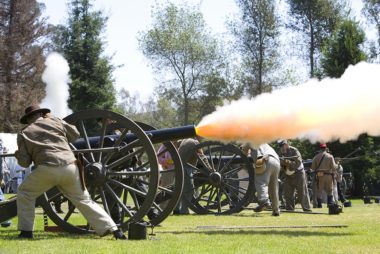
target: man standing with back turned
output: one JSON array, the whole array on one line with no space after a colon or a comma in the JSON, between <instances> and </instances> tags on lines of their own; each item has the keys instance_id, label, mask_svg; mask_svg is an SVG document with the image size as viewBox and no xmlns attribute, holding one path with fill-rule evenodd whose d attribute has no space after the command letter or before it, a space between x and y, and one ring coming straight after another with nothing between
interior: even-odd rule
<instances>
[{"instance_id":1,"label":"man standing with back turned","mask_svg":"<svg viewBox=\"0 0 380 254\"><path fill-rule=\"evenodd\" d=\"M338 167L338 166L335 162L334 158L331 154L327 152L328 150L327 145L323 142L320 146L320 151L313 159L311 167L311 170L316 172L316 174L318 185L317 202L318 208L322 208L322 196L324 190L327 195L327 204L328 206L333 204L333 188L334 176Z\"/></svg>"},{"instance_id":2,"label":"man standing with back turned","mask_svg":"<svg viewBox=\"0 0 380 254\"><path fill-rule=\"evenodd\" d=\"M98 235L102 236L112 232L116 239L126 239L122 231L118 229L116 225L109 215L97 204L91 200L89 194L81 184L79 172L76 162L76 158L70 148L69 143L74 141L80 136L78 131L75 126L71 125L60 119L55 117L45 116L50 113L50 109L41 108L37 105L33 105L25 109L25 115L21 117L20 122L27 125L17 136L18 151L14 152L20 166L27 167L33 162L36 168L26 178L22 184L18 188L17 200L18 228L21 232L18 238L33 238L33 232L35 212L35 201L38 196L55 186L79 209Z\"/></svg>"}]
</instances>

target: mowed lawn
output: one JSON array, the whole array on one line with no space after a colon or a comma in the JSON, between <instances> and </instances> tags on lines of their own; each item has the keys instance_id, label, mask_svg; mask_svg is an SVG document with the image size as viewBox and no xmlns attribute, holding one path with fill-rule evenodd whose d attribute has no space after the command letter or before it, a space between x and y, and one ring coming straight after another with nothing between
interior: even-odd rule
<instances>
[{"instance_id":1,"label":"mowed lawn","mask_svg":"<svg viewBox=\"0 0 380 254\"><path fill-rule=\"evenodd\" d=\"M380 253L380 204L375 204L364 205L361 200L355 200L352 208L345 208L343 213L339 215L328 215L326 208L313 210L323 214L282 213L280 217L272 217L270 212L255 213L251 210L246 210L236 215L222 216L209 215L205 216L196 215L178 216L171 216L153 231L154 235L148 235L149 240L137 241L116 241L110 235L102 238L94 235L73 235L66 233L52 233L43 231L43 218L39 210L36 217L35 240L18 240L16 227L17 219L12 219L13 225L8 228L0 228L0 254L19 253L92 253L245 253ZM337 228L259 228L259 226L278 227L293 226L312 226L315 225L345 225L349 227ZM199 228L205 226L216 226L209 228ZM225 227L235 227L229 230ZM149 228L148 233L152 233Z\"/></svg>"}]
</instances>

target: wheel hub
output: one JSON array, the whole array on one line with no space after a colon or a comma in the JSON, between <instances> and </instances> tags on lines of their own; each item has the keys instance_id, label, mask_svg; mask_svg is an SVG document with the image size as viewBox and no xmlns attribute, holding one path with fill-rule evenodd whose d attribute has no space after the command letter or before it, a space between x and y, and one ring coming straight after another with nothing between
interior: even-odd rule
<instances>
[{"instance_id":1,"label":"wheel hub","mask_svg":"<svg viewBox=\"0 0 380 254\"><path fill-rule=\"evenodd\" d=\"M98 186L104 185L104 184L106 180L106 173L101 163L96 162L90 164L85 167L85 179L88 184Z\"/></svg>"},{"instance_id":2,"label":"wheel hub","mask_svg":"<svg viewBox=\"0 0 380 254\"><path fill-rule=\"evenodd\" d=\"M209 176L209 180L212 185L216 187L220 187L222 182L222 177L220 173L218 172L212 172Z\"/></svg>"}]
</instances>

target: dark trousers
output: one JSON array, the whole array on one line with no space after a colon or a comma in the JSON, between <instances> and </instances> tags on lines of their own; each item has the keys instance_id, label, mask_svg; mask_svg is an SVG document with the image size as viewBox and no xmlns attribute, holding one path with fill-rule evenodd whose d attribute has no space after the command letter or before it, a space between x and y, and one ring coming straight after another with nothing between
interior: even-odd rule
<instances>
[{"instance_id":1,"label":"dark trousers","mask_svg":"<svg viewBox=\"0 0 380 254\"><path fill-rule=\"evenodd\" d=\"M304 171L299 171L292 175L288 176L288 175L285 177L284 186L285 206L286 210L294 210L295 208L295 190L299 196L300 201L304 200L305 192L305 182ZM309 209L311 207L303 207L305 209ZM304 202L300 202L302 206Z\"/></svg>"},{"instance_id":2,"label":"dark trousers","mask_svg":"<svg viewBox=\"0 0 380 254\"><path fill-rule=\"evenodd\" d=\"M343 204L346 200L346 199L343 192L342 188L342 184L341 182L337 182L337 190L339 199Z\"/></svg>"}]
</instances>

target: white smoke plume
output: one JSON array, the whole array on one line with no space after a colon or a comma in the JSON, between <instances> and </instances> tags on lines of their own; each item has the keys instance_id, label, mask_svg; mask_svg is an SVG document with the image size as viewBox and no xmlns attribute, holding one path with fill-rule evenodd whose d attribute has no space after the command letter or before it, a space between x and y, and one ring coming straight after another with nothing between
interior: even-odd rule
<instances>
[{"instance_id":1,"label":"white smoke plume","mask_svg":"<svg viewBox=\"0 0 380 254\"><path fill-rule=\"evenodd\" d=\"M46 96L41 103L41 107L46 107L51 109L53 115L62 118L72 113L72 111L68 108L67 101L69 97L69 88L68 83L70 82L69 73L69 66L67 62L61 54L54 52L48 55L45 62L46 67L41 78L46 85Z\"/></svg>"},{"instance_id":2,"label":"white smoke plume","mask_svg":"<svg viewBox=\"0 0 380 254\"><path fill-rule=\"evenodd\" d=\"M365 133L376 136L380 134L380 65L361 62L357 65L348 67L340 79L325 79L321 81L311 80L301 86L288 87L265 94L260 95L251 100L247 99L241 99L219 108L213 113L203 118L197 127L197 133L204 137L228 142L233 141L249 142L255 146L274 141L281 138L290 139L298 138L303 139L308 139L312 142L320 141L326 142L338 139L342 142L356 139L360 134Z\"/></svg>"}]
</instances>

